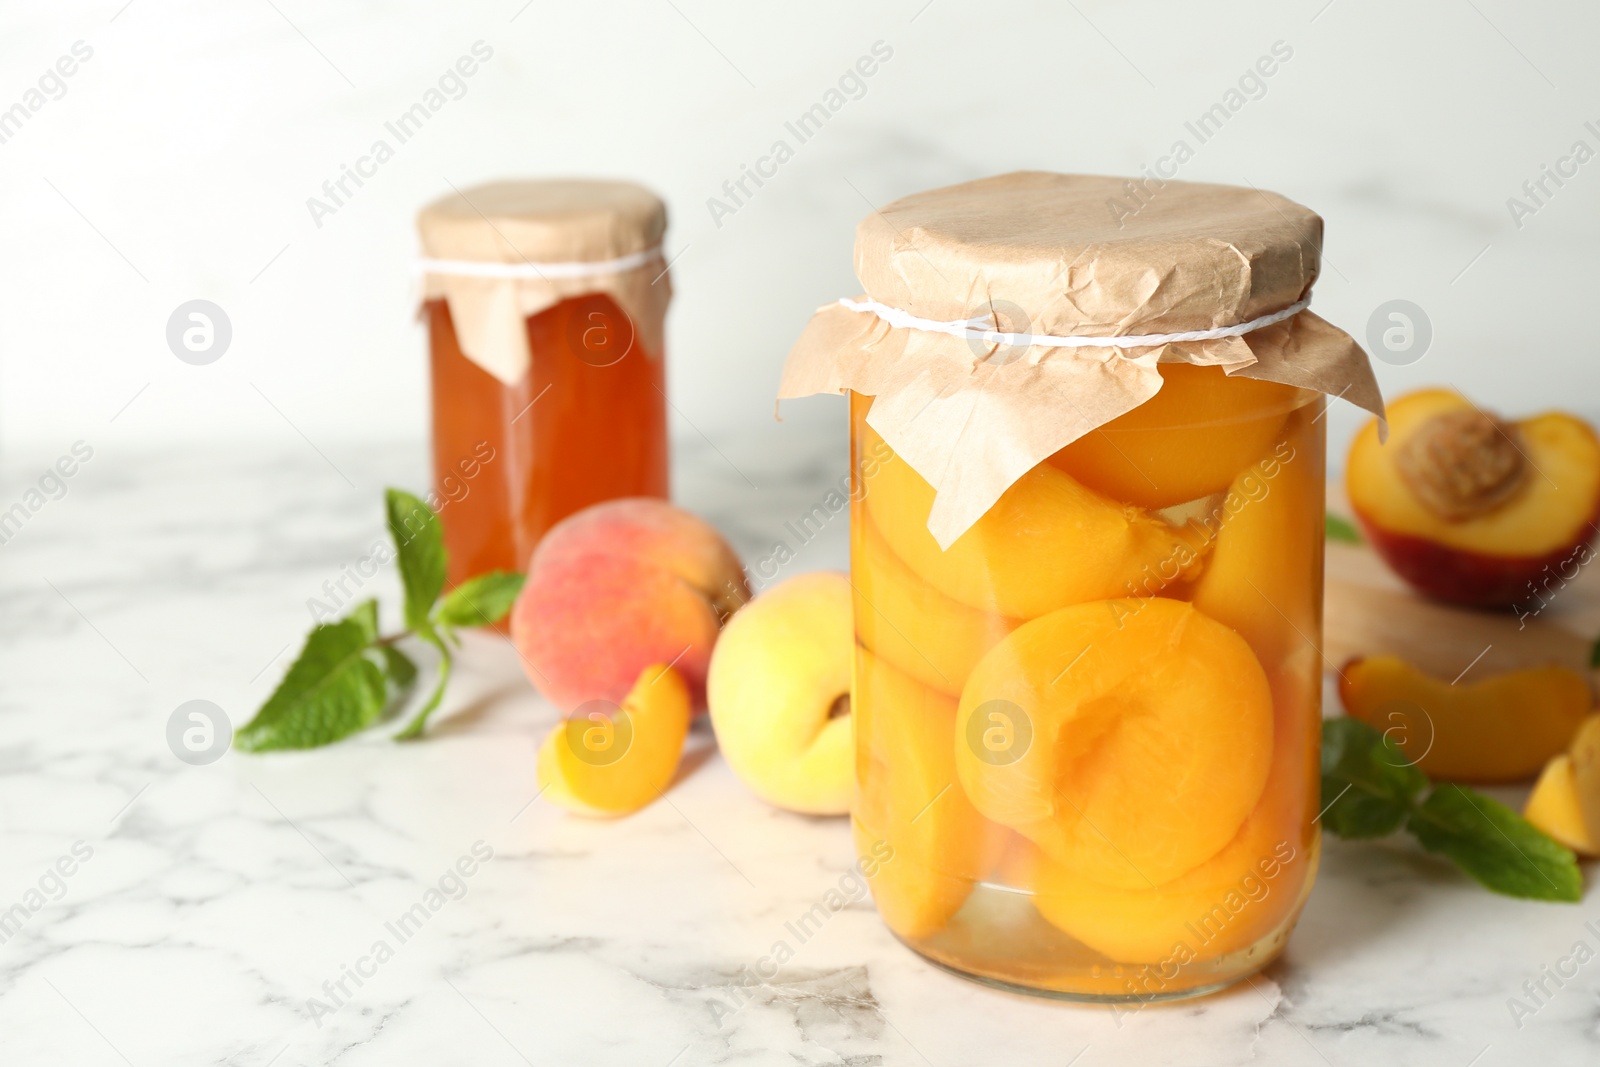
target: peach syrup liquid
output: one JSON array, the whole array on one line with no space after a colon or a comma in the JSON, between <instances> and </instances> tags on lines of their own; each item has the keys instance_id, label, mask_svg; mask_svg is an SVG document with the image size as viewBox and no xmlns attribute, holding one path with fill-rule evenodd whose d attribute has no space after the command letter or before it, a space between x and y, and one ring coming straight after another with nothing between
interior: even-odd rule
<instances>
[{"instance_id":1,"label":"peach syrup liquid","mask_svg":"<svg viewBox=\"0 0 1600 1067\"><path fill-rule=\"evenodd\" d=\"M857 643L852 702L856 739L854 832L880 915L899 939L938 965L991 984L1065 998L1140 1003L1210 992L1261 969L1283 948L1317 869L1325 441L1321 396L1284 386L1225 377L1219 369L1166 364L1158 397L1049 458L1012 486L980 521L943 551L925 527L934 492L865 422L872 398L852 394L852 572Z\"/></svg>"},{"instance_id":2,"label":"peach syrup liquid","mask_svg":"<svg viewBox=\"0 0 1600 1067\"><path fill-rule=\"evenodd\" d=\"M629 318L608 295L592 294L568 299L526 320L532 366L519 382L508 386L462 355L446 301L427 302L431 349L434 472L452 585L490 570L524 570L540 537L559 520L590 505L617 497L669 495L663 358L645 350Z\"/></svg>"}]
</instances>

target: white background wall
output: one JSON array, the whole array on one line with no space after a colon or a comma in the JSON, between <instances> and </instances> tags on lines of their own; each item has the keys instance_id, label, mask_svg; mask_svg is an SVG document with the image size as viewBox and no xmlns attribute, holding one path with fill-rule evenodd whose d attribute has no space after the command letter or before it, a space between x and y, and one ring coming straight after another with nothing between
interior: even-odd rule
<instances>
[{"instance_id":1,"label":"white background wall","mask_svg":"<svg viewBox=\"0 0 1600 1067\"><path fill-rule=\"evenodd\" d=\"M542 173L633 176L653 186L670 202L677 299L669 324L670 387L682 433L717 432L768 419L781 356L814 306L857 290L849 265L853 225L870 207L917 190L1019 167L1128 174L1155 160L1276 41L1294 54L1180 175L1275 189L1324 213L1329 233L1317 310L1359 335L1380 302L1407 297L1429 313L1436 339L1420 363L1379 369L1387 391L1442 380L1510 412L1558 404L1592 408L1600 378L1593 322L1600 160L1588 164L1518 229L1505 201L1581 138L1600 149L1600 74L1594 56L1600 21L1592 4L1487 0L1247 0L1039 3L956 0L763 4L713 0L382 2L163 0L9 3L0 12L0 109L14 103L79 39L94 55L0 152L0 445L13 455L58 452L81 436L118 447L205 447L227 438L284 442L298 430L324 449L359 440L420 438L426 422L424 339L412 316L413 211L454 184ZM319 229L305 204L479 39L495 54L451 104ZM737 214L715 226L705 204L879 39L894 52L855 99ZM235 327L231 351L207 368L181 364L165 346L165 321L178 303L201 296L223 306ZM838 419L836 403L809 400L784 409L790 419ZM1348 410L1332 423L1342 438L1358 421Z\"/></svg>"}]
</instances>

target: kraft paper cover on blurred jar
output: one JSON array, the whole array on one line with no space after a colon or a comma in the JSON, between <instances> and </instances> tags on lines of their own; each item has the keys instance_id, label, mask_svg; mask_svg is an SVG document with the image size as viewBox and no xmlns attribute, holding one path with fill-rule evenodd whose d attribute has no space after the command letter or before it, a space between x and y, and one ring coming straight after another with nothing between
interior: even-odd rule
<instances>
[{"instance_id":1,"label":"kraft paper cover on blurred jar","mask_svg":"<svg viewBox=\"0 0 1600 1067\"><path fill-rule=\"evenodd\" d=\"M1126 211L1127 181L1119 178L1021 171L908 196L863 219L856 232L855 269L869 299L926 320L965 320L1006 333L1090 338L1178 333L1234 326L1287 308L1308 296L1318 275L1323 226L1316 213L1271 192L1211 184L1167 182L1132 216ZM892 326L875 315L832 304L818 310L788 355L779 390L780 399L853 391L876 398L867 421L937 492L928 528L946 548L1029 469L1089 431L1144 403L1159 390L1158 361L1224 366L1229 373L1307 388L1342 398L1381 416L1383 403L1366 355L1353 339L1309 310L1237 337L1132 348L1015 346Z\"/></svg>"},{"instance_id":2,"label":"kraft paper cover on blurred jar","mask_svg":"<svg viewBox=\"0 0 1600 1067\"><path fill-rule=\"evenodd\" d=\"M528 370L530 353L523 321L571 296L607 293L637 325L645 352L659 356L663 349L661 327L673 290L658 252L668 223L664 203L649 190L630 182L593 179L547 179L488 183L440 198L419 212L417 225L424 255L431 261L499 265L522 269L518 276L470 275L425 269L423 299L447 301L463 354L503 382L513 385ZM606 266L600 270L572 270L577 264ZM640 269L636 260L648 260L655 269Z\"/></svg>"}]
</instances>

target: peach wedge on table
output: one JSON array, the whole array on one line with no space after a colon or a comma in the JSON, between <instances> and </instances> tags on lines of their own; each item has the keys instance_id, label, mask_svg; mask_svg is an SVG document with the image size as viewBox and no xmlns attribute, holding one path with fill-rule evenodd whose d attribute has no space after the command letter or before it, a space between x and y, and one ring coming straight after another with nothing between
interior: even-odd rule
<instances>
[{"instance_id":1,"label":"peach wedge on table","mask_svg":"<svg viewBox=\"0 0 1600 1067\"><path fill-rule=\"evenodd\" d=\"M1600 715L1590 715L1581 725L1568 752L1557 755L1546 765L1526 804L1523 817L1577 853L1587 856L1600 855Z\"/></svg>"},{"instance_id":2,"label":"peach wedge on table","mask_svg":"<svg viewBox=\"0 0 1600 1067\"><path fill-rule=\"evenodd\" d=\"M573 813L593 817L621 816L644 808L664 792L676 773L691 718L690 696L684 678L671 666L656 664L645 668L619 706L600 699L585 703L552 730L538 751L538 779L545 798Z\"/></svg>"},{"instance_id":3,"label":"peach wedge on table","mask_svg":"<svg viewBox=\"0 0 1600 1067\"><path fill-rule=\"evenodd\" d=\"M1578 854L1591 857L1600 854L1600 849L1585 817L1572 758L1565 752L1554 757L1546 764L1527 801L1523 813L1526 820Z\"/></svg>"},{"instance_id":4,"label":"peach wedge on table","mask_svg":"<svg viewBox=\"0 0 1600 1067\"><path fill-rule=\"evenodd\" d=\"M1593 706L1588 680L1576 671L1555 665L1511 671L1472 682L1435 679L1395 656L1376 656L1351 661L1340 670L1339 693L1347 713L1386 734L1422 772L1441 780L1475 783L1512 782L1531 777L1554 756L1566 749Z\"/></svg>"}]
</instances>

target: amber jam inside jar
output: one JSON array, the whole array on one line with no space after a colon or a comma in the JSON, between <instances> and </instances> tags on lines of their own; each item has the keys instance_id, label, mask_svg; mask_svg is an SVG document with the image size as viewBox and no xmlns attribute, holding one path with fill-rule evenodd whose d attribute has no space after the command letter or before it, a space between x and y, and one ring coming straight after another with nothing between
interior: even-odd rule
<instances>
[{"instance_id":1,"label":"amber jam inside jar","mask_svg":"<svg viewBox=\"0 0 1600 1067\"><path fill-rule=\"evenodd\" d=\"M1322 395L1186 364L1160 364L1164 387L1154 398L1036 465L944 551L926 528L935 490L865 422L873 398L851 394L854 492L851 570L855 593L856 840L880 915L902 941L934 962L980 981L1073 999L1143 1002L1209 992L1262 968L1282 949L1311 885L1319 854L1317 819L1325 437Z\"/></svg>"},{"instance_id":2,"label":"amber jam inside jar","mask_svg":"<svg viewBox=\"0 0 1600 1067\"><path fill-rule=\"evenodd\" d=\"M634 324L608 294L594 293L568 298L525 320L530 358L529 372L513 384L506 384L463 355L446 300L426 302L431 348L434 474L452 584L490 570L525 570L535 544L554 523L587 506L616 497L669 495L663 357L646 349Z\"/></svg>"}]
</instances>

